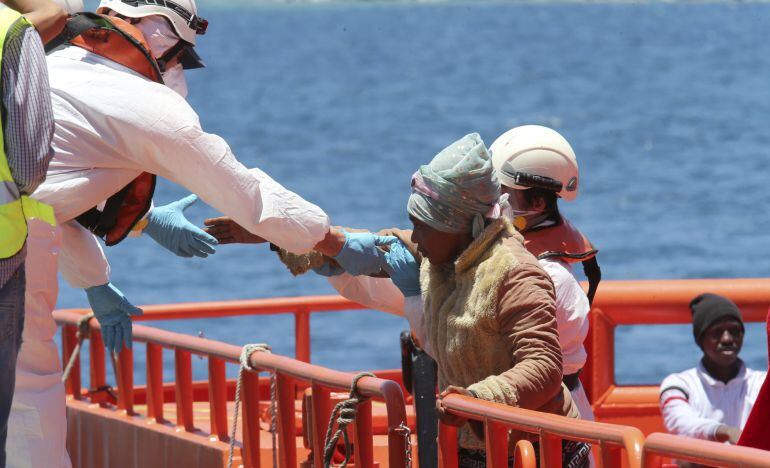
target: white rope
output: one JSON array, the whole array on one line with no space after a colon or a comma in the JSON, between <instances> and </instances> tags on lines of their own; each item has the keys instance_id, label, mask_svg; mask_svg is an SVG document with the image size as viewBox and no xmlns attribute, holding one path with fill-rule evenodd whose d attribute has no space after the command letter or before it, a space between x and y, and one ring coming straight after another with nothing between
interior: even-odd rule
<instances>
[{"instance_id":1,"label":"white rope","mask_svg":"<svg viewBox=\"0 0 770 468\"><path fill-rule=\"evenodd\" d=\"M239 410L241 396L242 378L244 369L251 371L256 371L249 365L249 359L252 353L257 351L270 353L271 349L269 345L265 344L248 344L243 347L240 359L240 366L236 386L235 401L232 428L230 436L228 462L227 467L232 468L235 444L235 440ZM273 415L273 422L276 417ZM274 454L274 465L275 463L275 453ZM275 413L273 405L273 414ZM272 450L275 452L275 446ZM273 395L273 400L275 399Z\"/></svg>"},{"instance_id":2,"label":"white rope","mask_svg":"<svg viewBox=\"0 0 770 468\"><path fill-rule=\"evenodd\" d=\"M78 322L78 330L76 334L78 341L63 372L61 380L62 382L66 382L79 355L82 344L90 334L90 329L88 324L91 318L95 318L92 312L81 317Z\"/></svg>"}]
</instances>

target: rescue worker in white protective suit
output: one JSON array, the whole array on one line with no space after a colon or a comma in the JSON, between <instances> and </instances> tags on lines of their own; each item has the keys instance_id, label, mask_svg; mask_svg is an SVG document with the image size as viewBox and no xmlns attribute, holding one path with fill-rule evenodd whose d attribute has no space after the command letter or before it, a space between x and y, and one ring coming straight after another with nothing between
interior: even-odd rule
<instances>
[{"instance_id":1,"label":"rescue worker in white protective suit","mask_svg":"<svg viewBox=\"0 0 770 468\"><path fill-rule=\"evenodd\" d=\"M131 344L131 316L141 314L109 280L110 268L96 234L108 245L115 245L130 234L137 235L144 231L160 244L183 258L213 254L216 240L188 222L182 211L196 200L195 195L162 207L150 208L156 174L184 186L252 232L296 253L318 249L354 271L350 260L376 251L373 235L352 235L330 228L326 213L280 185L259 169L247 169L234 156L224 139L202 130L197 115L184 99L187 91L183 69L204 66L193 49L197 33L202 35L208 22L198 16L194 0L103 0L98 11L104 15L74 14L48 56L55 127L52 145L55 151L45 182L32 196L53 206L59 227L30 229L27 261L26 325L17 370L17 385L9 429L9 467L70 467L66 446L65 396L58 353L53 338L57 328L51 316L58 294L57 265L71 286L84 288L110 352ZM66 0L71 8L83 9L73 0Z\"/></svg>"},{"instance_id":2,"label":"rescue worker in white protective suit","mask_svg":"<svg viewBox=\"0 0 770 468\"><path fill-rule=\"evenodd\" d=\"M558 198L571 201L577 197L579 182L578 163L572 147L557 131L541 126L529 125L515 128L503 134L490 147L494 165L512 210L507 214L524 237L526 248L538 258L540 265L550 276L555 286L557 311L556 316L562 351L564 383L569 388L583 419L594 420L592 409L578 376L587 358L583 343L588 331L588 312L600 278L600 272L596 258L597 251L583 234L571 225L558 211ZM314 271L328 277L331 284L345 297L374 309L404 316L409 320L412 331L426 352L431 355L431 345L426 338L417 262L412 254L404 249L397 249L398 254L390 254L390 265L381 265L391 279L366 276L355 276L329 261ZM206 229L222 243L253 243L262 241L228 219L220 218L206 224L214 224ZM572 272L571 263L581 262L589 280L589 292L585 293ZM387 234L409 239L408 231L389 230ZM366 274L381 275L379 265L370 270L358 269Z\"/></svg>"}]
</instances>

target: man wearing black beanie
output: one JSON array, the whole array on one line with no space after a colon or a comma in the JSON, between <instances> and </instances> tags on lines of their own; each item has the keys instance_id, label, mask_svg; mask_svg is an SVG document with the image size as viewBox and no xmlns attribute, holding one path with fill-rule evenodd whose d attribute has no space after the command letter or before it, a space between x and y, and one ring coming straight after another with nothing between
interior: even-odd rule
<instances>
[{"instance_id":1,"label":"man wearing black beanie","mask_svg":"<svg viewBox=\"0 0 770 468\"><path fill-rule=\"evenodd\" d=\"M705 293L694 298L689 305L693 316L693 334L695 341L704 353L697 367L666 377L660 387L660 406L666 428L671 433L715 441L736 443L750 413L766 373L748 369L738 355L741 349L745 330L740 310L731 300L715 294Z\"/></svg>"}]
</instances>

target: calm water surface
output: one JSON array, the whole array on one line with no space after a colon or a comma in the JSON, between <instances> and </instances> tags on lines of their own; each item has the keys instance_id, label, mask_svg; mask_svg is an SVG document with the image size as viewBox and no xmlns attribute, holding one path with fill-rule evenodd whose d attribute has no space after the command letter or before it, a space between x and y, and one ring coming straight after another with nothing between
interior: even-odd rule
<instances>
[{"instance_id":1,"label":"calm water surface","mask_svg":"<svg viewBox=\"0 0 770 468\"><path fill-rule=\"evenodd\" d=\"M571 141L580 159L583 186L577 202L562 205L563 211L590 236L599 249L605 279L733 278L770 276L770 233L767 229L768 181L767 154L770 143L770 43L766 39L770 5L515 5L478 2L474 4L262 7L236 10L201 10L212 24L198 47L209 69L189 72L190 102L199 111L204 128L226 138L243 164L259 167L290 188L325 208L336 224L373 228L408 225L405 209L411 173L449 143L469 132L478 131L488 143L511 126L533 123L555 127ZM145 236L108 249L115 284L136 304L167 303L333 293L326 281L313 275L294 279L264 246L222 246L210 260L188 260L174 257ZM313 362L342 369L393 368L399 365L398 332L407 326L403 319L367 311L326 314L312 319ZM700 353L692 342L690 326L626 327L618 335L620 381L655 383L668 373L692 366ZM281 354L294 352L291 317L254 318L157 322L160 327L238 344L267 341ZM742 356L754 367L766 367L766 346L761 327L751 327ZM62 286L58 307L87 306L83 292ZM162 205L187 194L181 187L162 181L155 202ZM196 223L216 212L202 204L187 212ZM204 361L195 364L199 377L205 376Z\"/></svg>"}]
</instances>

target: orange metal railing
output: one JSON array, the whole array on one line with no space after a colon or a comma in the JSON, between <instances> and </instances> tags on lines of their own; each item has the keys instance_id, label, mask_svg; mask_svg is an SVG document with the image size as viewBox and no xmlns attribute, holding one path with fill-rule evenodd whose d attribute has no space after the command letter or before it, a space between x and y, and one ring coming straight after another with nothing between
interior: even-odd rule
<instances>
[{"instance_id":1,"label":"orange metal railing","mask_svg":"<svg viewBox=\"0 0 770 468\"><path fill-rule=\"evenodd\" d=\"M770 467L770 452L746 447L734 446L728 446L722 443L709 441L685 438L669 434L654 433L649 435L645 441L643 452L643 468L660 468L663 457L671 457L678 460L691 462L703 465L716 466L728 468L749 467Z\"/></svg>"},{"instance_id":2,"label":"orange metal railing","mask_svg":"<svg viewBox=\"0 0 770 468\"><path fill-rule=\"evenodd\" d=\"M207 358L209 374L207 398L210 412L211 437L228 442L226 363L239 364L241 348L224 343L139 325L134 325L133 341L146 343L147 363L147 419L165 423L162 349L174 350L176 420L174 424L189 434L196 432L193 421L193 391L191 355ZM277 426L280 467L298 467L296 442L295 401L298 384L308 384L312 391L312 447L316 466L322 466L323 443L332 406L331 391L348 391L354 375L324 368L282 356L256 352L250 358L251 367L276 374ZM405 467L406 440L399 428L407 422L404 398L400 385L392 381L364 376L359 382L358 389L362 395L383 400L387 409L388 467ZM245 467L260 467L259 394L259 373L245 371L242 390L243 416L243 458ZM374 466L371 400L358 407L353 446L358 466ZM125 348L117 359L118 409L124 412L128 421L134 416L133 351ZM105 353L98 323L93 319L90 323L90 369L92 385L97 387L105 384ZM56 311L53 316L63 328L63 360L68 360L75 346L77 325L82 315L74 311ZM76 399L84 398L81 388L81 373L79 357L66 383L67 394Z\"/></svg>"},{"instance_id":3,"label":"orange metal railing","mask_svg":"<svg viewBox=\"0 0 770 468\"><path fill-rule=\"evenodd\" d=\"M483 421L490 436L486 440L491 466L500 466L507 453L506 428L514 428L540 435L544 466L560 463L560 439L580 440L594 444L594 453L602 466L641 466L642 432L661 430L656 386L617 386L614 373L615 328L619 325L690 323L689 300L705 291L729 296L741 309L747 322L763 321L770 305L770 279L732 279L728 280L610 281L603 282L591 314L592 325L587 344L589 358L581 376L599 420L626 423L632 427L573 420L453 395L441 403L449 411L470 419ZM294 408L297 387L308 386L312 389L312 438L315 461L320 464L321 445L331 408L330 392L348 389L353 375L306 364L310 357L310 317L311 313L364 308L339 296L316 296L312 297L147 306L142 321L292 313L295 318L296 356L299 361L275 355L253 354L254 367L278 374L279 441L281 466L297 466ZM136 325L133 339L147 344L147 417L163 422L163 405L172 400L177 406L176 424L188 433L194 430L192 419L193 392L191 354L208 358L209 379L206 393L210 410L211 433L218 441L227 441L227 401L232 392L225 379L225 363L238 363L240 348L218 342ZM763 452L686 439L655 433L645 444L645 466L659 466L661 457L732 466L741 457ZM364 377L359 384L364 395L385 399L387 408L390 466L403 466L404 437L394 429L406 421L403 395L397 382ZM245 381L243 454L250 466L258 466L259 434L258 427L259 375L247 372ZM129 416L134 415L133 352L124 350L117 363L118 405ZM91 387L99 388L106 385L104 347L96 320L91 322L92 335L89 343ZM86 310L55 311L56 320L63 325L63 360L69 359L76 342L77 321ZM444 467L456 466L456 429L441 425L440 445ZM171 400L162 376L164 348L175 350L175 384ZM77 399L85 398L81 388L81 371L79 361L66 383L68 394ZM516 446L517 465L527 467L534 463L532 446L522 443ZM353 444L362 467L371 459L371 443ZM371 424L356 425L360 440L371 441ZM366 405L361 408L362 421L371 420L371 408ZM87 396L91 402L103 403L107 398L99 393Z\"/></svg>"},{"instance_id":4,"label":"orange metal railing","mask_svg":"<svg viewBox=\"0 0 770 468\"><path fill-rule=\"evenodd\" d=\"M692 319L688 304L695 296L704 292L711 292L729 297L739 306L746 322L764 322L770 303L770 279L716 279L706 280L605 281L600 285L590 316L591 324L586 346L589 356L580 377L598 420L640 427L645 434L663 430L658 404L658 386L620 386L615 383L615 332L618 325L690 324ZM698 356L693 356L694 363Z\"/></svg>"},{"instance_id":5,"label":"orange metal railing","mask_svg":"<svg viewBox=\"0 0 770 468\"><path fill-rule=\"evenodd\" d=\"M312 313L365 309L365 307L340 296L326 295L328 296L311 296L246 300L168 304L141 306L145 314L132 318L135 322L155 321L181 319L200 319L217 317L290 314L294 315L295 349L295 359L305 362L310 362L311 350L310 317ZM68 309L62 311L82 314L89 313L91 309Z\"/></svg>"},{"instance_id":6,"label":"orange metal railing","mask_svg":"<svg viewBox=\"0 0 770 468\"><path fill-rule=\"evenodd\" d=\"M539 435L541 466L561 466L562 439L591 443L600 467L619 467L640 468L644 435L634 427L623 426L579 420L504 405L480 400L460 395L449 395L441 401L442 407L450 413L472 420L483 422L488 466L492 468L507 468L509 446L508 429L513 429ZM440 424L440 449L443 468L453 468L457 466L457 445L456 428ZM531 462L529 456L523 456L521 461L516 461L524 466ZM517 453L521 446L517 446Z\"/></svg>"}]
</instances>

